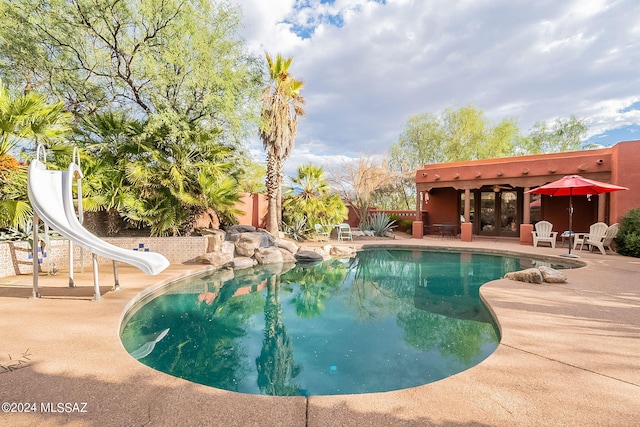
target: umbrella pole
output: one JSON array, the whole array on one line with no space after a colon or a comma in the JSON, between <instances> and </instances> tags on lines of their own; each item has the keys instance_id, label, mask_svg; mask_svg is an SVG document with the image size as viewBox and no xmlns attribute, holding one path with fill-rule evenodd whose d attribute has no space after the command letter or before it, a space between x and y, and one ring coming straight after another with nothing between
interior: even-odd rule
<instances>
[{"instance_id":1,"label":"umbrella pole","mask_svg":"<svg viewBox=\"0 0 640 427\"><path fill-rule=\"evenodd\" d=\"M569 257L570 258L579 258L579 256L571 253L574 238L572 228L572 216L573 212L572 195L572 188L570 188L569 191L569 249L568 254L562 254L561 256Z\"/></svg>"},{"instance_id":2,"label":"umbrella pole","mask_svg":"<svg viewBox=\"0 0 640 427\"><path fill-rule=\"evenodd\" d=\"M572 248L573 244L572 220L573 209L572 200L572 192L570 188L569 207L569 255L571 255Z\"/></svg>"}]
</instances>

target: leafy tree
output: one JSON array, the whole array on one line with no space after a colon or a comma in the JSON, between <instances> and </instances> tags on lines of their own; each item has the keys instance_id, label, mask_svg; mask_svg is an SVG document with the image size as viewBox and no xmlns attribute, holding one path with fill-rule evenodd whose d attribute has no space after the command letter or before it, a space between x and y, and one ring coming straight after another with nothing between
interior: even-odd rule
<instances>
[{"instance_id":1,"label":"leafy tree","mask_svg":"<svg viewBox=\"0 0 640 427\"><path fill-rule=\"evenodd\" d=\"M296 134L298 117L304 115L304 99L300 94L304 83L290 75L289 70L293 58L283 58L279 53L274 60L267 52L266 57L271 85L263 90L260 130L260 136L267 154L267 174L265 183L268 199L268 211L267 230L273 234L278 234L282 211L281 206L282 195L281 190L284 167L284 162L289 155L293 147Z\"/></svg>"},{"instance_id":2,"label":"leafy tree","mask_svg":"<svg viewBox=\"0 0 640 427\"><path fill-rule=\"evenodd\" d=\"M550 127L546 122L540 121L535 123L527 138L523 138L521 144L517 150L518 154L533 154L550 153L570 151L576 151L582 148L582 139L585 135L588 129L584 121L579 119L572 115L569 119L557 119Z\"/></svg>"},{"instance_id":3,"label":"leafy tree","mask_svg":"<svg viewBox=\"0 0 640 427\"><path fill-rule=\"evenodd\" d=\"M486 122L483 116L483 112L472 105L468 105L457 110L447 109L439 116L427 113L411 117L407 123L397 142L393 144L390 150L391 166L396 170L409 169L414 171L425 164L451 162L496 157L504 157L512 154L519 131L515 121L511 119L506 119L493 126Z\"/></svg>"},{"instance_id":4,"label":"leafy tree","mask_svg":"<svg viewBox=\"0 0 640 427\"><path fill-rule=\"evenodd\" d=\"M266 171L266 167L245 157L246 158L239 159L240 172L239 177L239 191L246 193L257 194L262 194L266 192L265 183Z\"/></svg>"},{"instance_id":5,"label":"leafy tree","mask_svg":"<svg viewBox=\"0 0 640 427\"><path fill-rule=\"evenodd\" d=\"M118 106L138 119L169 111L190 123L197 123L219 131L227 140L238 141L248 130L247 124L255 123L259 92L262 82L258 59L243 54L244 43L235 36L240 23L239 9L225 2L211 2L204 0L137 0L126 2L118 0L0 0L0 37L3 47L0 57L0 72L17 84L23 84L26 89L37 87L65 100L67 109L82 115Z\"/></svg>"},{"instance_id":6,"label":"leafy tree","mask_svg":"<svg viewBox=\"0 0 640 427\"><path fill-rule=\"evenodd\" d=\"M294 186L288 189L283 203L284 209L284 223L291 224L304 219L306 224L310 226L317 224L329 225L341 222L348 216L348 211L339 195L332 192L323 169L318 166L309 164L298 167L298 175L291 178Z\"/></svg>"},{"instance_id":7,"label":"leafy tree","mask_svg":"<svg viewBox=\"0 0 640 427\"><path fill-rule=\"evenodd\" d=\"M258 58L245 55L243 41L236 36L240 22L239 9L226 2L209 2L205 0L136 0L129 2L114 0L0 0L0 40L4 47L0 54L0 73L26 89L37 87L49 95L63 98L68 109L77 113L81 134L76 140L94 157L83 161L94 172L88 175L88 207L108 210L114 226L121 215L130 222L150 225L154 234L186 232L198 213L213 204L224 217L231 217L230 203L236 198L238 167L233 165L240 142L257 124L260 92L263 82ZM116 108L122 117L109 116ZM15 28L21 28L20 39L16 37Z\"/></svg>"}]
</instances>

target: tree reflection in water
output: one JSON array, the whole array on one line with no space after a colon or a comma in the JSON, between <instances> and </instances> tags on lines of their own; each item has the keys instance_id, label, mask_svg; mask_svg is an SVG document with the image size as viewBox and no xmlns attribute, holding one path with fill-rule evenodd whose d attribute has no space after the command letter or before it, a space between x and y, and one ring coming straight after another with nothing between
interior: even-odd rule
<instances>
[{"instance_id":1,"label":"tree reflection in water","mask_svg":"<svg viewBox=\"0 0 640 427\"><path fill-rule=\"evenodd\" d=\"M287 333L287 329L284 324L282 314L282 307L280 301L280 278L275 275L267 279L267 293L264 310L265 321L264 336L261 354L256 360L256 364L258 376L258 386L264 394L275 396L292 396L301 394L300 386L291 381L299 374L300 366L295 365L293 347L291 340Z\"/></svg>"},{"instance_id":2,"label":"tree reflection in water","mask_svg":"<svg viewBox=\"0 0 640 427\"><path fill-rule=\"evenodd\" d=\"M221 271L186 280L168 287L142 304L127 320L122 333L123 343L129 352L134 352L163 330L170 328L170 332L141 361L159 370L200 383L240 392L281 396L355 393L392 390L427 383L464 370L486 358L497 347L498 335L490 315L480 301L477 290L481 284L499 277L531 261L468 253L443 253L418 250L378 250L361 250L356 258L328 261L313 267L275 265L237 271Z\"/></svg>"}]
</instances>

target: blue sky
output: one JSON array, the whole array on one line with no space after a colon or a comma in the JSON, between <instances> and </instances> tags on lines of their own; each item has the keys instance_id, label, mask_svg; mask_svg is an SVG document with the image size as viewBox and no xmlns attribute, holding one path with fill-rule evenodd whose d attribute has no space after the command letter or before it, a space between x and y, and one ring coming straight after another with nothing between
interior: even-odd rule
<instances>
[{"instance_id":1,"label":"blue sky","mask_svg":"<svg viewBox=\"0 0 640 427\"><path fill-rule=\"evenodd\" d=\"M486 120L493 123L506 118L514 118L525 135L537 121L553 122L573 115L586 121L589 128L588 141L604 145L640 138L640 3L636 0L385 0L236 0L243 9L243 36L254 53L261 54L266 51L295 57L290 72L305 82L302 94L306 100L306 117L299 122L295 147L287 163L287 174L291 175L300 164L311 162L324 165L334 165L362 155L384 155L399 136L410 116L422 113L440 114L444 109L472 104L484 112ZM262 155L262 145L256 140L251 149L258 156Z\"/></svg>"}]
</instances>

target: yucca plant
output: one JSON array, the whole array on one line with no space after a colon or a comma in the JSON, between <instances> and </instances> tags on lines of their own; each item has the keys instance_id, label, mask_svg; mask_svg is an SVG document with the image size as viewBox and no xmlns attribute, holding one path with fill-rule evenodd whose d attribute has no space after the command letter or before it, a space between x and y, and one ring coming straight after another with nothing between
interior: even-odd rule
<instances>
[{"instance_id":1,"label":"yucca plant","mask_svg":"<svg viewBox=\"0 0 640 427\"><path fill-rule=\"evenodd\" d=\"M392 220L391 219L388 214L377 212L368 216L366 220L362 223L359 226L362 231L371 230L375 236L386 237L396 226L396 221Z\"/></svg>"},{"instance_id":2,"label":"yucca plant","mask_svg":"<svg viewBox=\"0 0 640 427\"><path fill-rule=\"evenodd\" d=\"M289 237L297 241L304 240L310 231L305 217L297 217L288 222L284 222L282 223L284 233Z\"/></svg>"}]
</instances>

